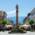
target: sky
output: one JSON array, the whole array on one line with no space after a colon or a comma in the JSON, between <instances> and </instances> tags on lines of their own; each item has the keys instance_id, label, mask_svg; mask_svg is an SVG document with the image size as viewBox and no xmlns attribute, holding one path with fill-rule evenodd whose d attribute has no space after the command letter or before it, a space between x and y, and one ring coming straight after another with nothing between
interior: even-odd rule
<instances>
[{"instance_id":1,"label":"sky","mask_svg":"<svg viewBox=\"0 0 35 35\"><path fill-rule=\"evenodd\" d=\"M16 16L16 4L18 4L19 8L19 17L23 16L21 17L27 16L28 13L31 12L32 9L35 8L35 0L0 0L0 10L4 10L7 14L7 17L11 17L12 15L12 17Z\"/></svg>"}]
</instances>

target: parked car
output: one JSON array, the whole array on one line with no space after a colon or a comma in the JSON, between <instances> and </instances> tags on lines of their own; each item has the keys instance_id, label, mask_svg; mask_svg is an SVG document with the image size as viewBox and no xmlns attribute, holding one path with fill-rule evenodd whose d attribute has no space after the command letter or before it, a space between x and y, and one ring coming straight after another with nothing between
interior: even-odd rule
<instances>
[{"instance_id":1,"label":"parked car","mask_svg":"<svg viewBox=\"0 0 35 35\"><path fill-rule=\"evenodd\" d=\"M13 25L5 25L6 30L12 30L13 29Z\"/></svg>"}]
</instances>

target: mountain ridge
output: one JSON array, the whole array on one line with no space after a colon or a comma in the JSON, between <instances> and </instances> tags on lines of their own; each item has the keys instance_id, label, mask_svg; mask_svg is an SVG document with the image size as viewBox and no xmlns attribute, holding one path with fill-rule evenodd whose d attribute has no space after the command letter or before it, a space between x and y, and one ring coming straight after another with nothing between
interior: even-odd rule
<instances>
[{"instance_id":1,"label":"mountain ridge","mask_svg":"<svg viewBox=\"0 0 35 35\"><path fill-rule=\"evenodd\" d=\"M16 17L10 17L7 19L12 20L15 24L16 22ZM22 23L25 17L19 17L18 20L19 23Z\"/></svg>"}]
</instances>

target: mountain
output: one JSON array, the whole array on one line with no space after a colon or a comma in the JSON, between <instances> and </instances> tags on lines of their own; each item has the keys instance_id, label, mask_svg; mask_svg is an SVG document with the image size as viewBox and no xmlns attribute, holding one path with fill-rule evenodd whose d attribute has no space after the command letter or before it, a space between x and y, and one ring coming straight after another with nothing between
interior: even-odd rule
<instances>
[{"instance_id":1,"label":"mountain","mask_svg":"<svg viewBox=\"0 0 35 35\"><path fill-rule=\"evenodd\" d=\"M35 21L35 8L33 8L31 12L31 16L30 14L29 18Z\"/></svg>"},{"instance_id":2,"label":"mountain","mask_svg":"<svg viewBox=\"0 0 35 35\"><path fill-rule=\"evenodd\" d=\"M9 17L8 19L14 22L15 24L16 22L16 17ZM22 23L24 19L24 17L19 17L18 20L19 23Z\"/></svg>"},{"instance_id":3,"label":"mountain","mask_svg":"<svg viewBox=\"0 0 35 35\"><path fill-rule=\"evenodd\" d=\"M31 12L31 15L34 15L35 13L35 8L33 8Z\"/></svg>"}]
</instances>

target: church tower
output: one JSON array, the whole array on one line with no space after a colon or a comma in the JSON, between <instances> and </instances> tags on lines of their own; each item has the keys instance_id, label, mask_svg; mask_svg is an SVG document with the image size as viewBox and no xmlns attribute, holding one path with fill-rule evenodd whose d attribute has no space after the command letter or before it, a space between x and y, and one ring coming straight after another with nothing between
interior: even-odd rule
<instances>
[{"instance_id":1,"label":"church tower","mask_svg":"<svg viewBox=\"0 0 35 35\"><path fill-rule=\"evenodd\" d=\"M18 26L18 5L16 5L16 26Z\"/></svg>"}]
</instances>

